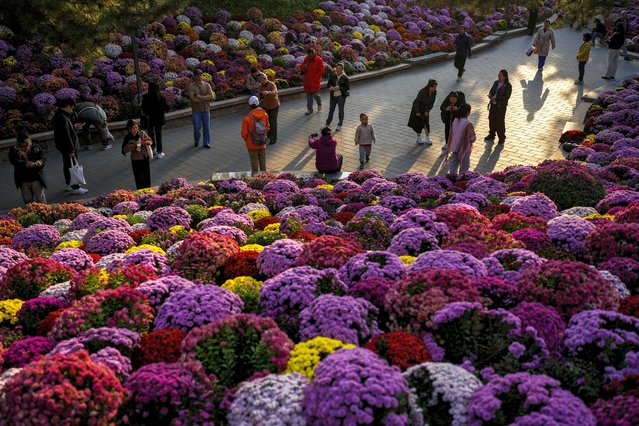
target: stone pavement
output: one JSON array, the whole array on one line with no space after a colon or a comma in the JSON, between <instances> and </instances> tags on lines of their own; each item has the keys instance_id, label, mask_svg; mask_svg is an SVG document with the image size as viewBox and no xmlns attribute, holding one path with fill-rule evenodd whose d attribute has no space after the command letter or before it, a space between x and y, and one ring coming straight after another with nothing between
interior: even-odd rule
<instances>
[{"instance_id":1,"label":"stone pavement","mask_svg":"<svg viewBox=\"0 0 639 426\"><path fill-rule=\"evenodd\" d=\"M557 50L551 50L543 73L537 73L536 56L526 57L525 53L533 39L525 35L506 40L478 53L466 63L466 72L462 82L457 83L452 60L443 61L376 79L354 83L346 103L346 116L343 129L337 133L338 151L345 156L343 171L354 171L358 166L358 151L352 140L362 112L367 112L376 130L378 142L373 149L368 167L381 170L388 178L410 170L432 175L445 173L442 151L444 129L439 114L439 105L451 90L462 90L473 108L470 119L475 125L478 138L471 159L471 170L487 172L519 164L536 164L546 159L561 157L558 140L565 123L571 121L584 93L608 83L601 78L607 66L607 48L593 47L590 61L586 67L585 83L582 87L573 84L577 74L576 52L581 42L581 34L569 28L556 30ZM240 135L242 112L212 119L212 149L193 148L191 127L168 129L164 134L166 158L152 160L151 173L153 185L174 177L184 177L191 181L208 180L213 172L244 171L250 169L249 158ZM328 93L325 89L322 93L324 102L322 111L305 117L305 98L284 99L279 114L279 142L267 149L267 168L274 171L283 170L314 171L314 151L307 146L307 135L318 131L328 115ZM78 153L84 167L91 197L120 188L135 188L129 158L120 154L120 141L116 141L113 149L105 152L96 149ZM488 130L487 93L501 68L509 71L513 92L506 117L507 139L504 145L482 142ZM433 146L417 145L414 132L406 126L413 99L431 77L438 81L438 96L431 120ZM78 198L64 192L61 155L57 152L50 152L46 168L48 183L47 198L49 202L71 201ZM9 162L0 165L0 178L4 183L0 191L0 211L23 205L13 182L13 170ZM639 71L639 62L620 60L617 73L619 78Z\"/></svg>"}]
</instances>

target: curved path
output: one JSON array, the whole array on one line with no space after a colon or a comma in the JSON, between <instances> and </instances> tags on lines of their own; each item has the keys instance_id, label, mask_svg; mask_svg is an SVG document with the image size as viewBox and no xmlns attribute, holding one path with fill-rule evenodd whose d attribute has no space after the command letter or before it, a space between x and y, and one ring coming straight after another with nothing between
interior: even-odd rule
<instances>
[{"instance_id":1,"label":"curved path","mask_svg":"<svg viewBox=\"0 0 639 426\"><path fill-rule=\"evenodd\" d=\"M471 121L475 123L478 139L471 157L471 170L486 172L520 164L536 164L546 159L561 157L557 141L566 122L571 120L583 94L606 83L601 77L607 67L607 48L593 48L587 66L584 86L573 85L577 72L576 52L581 41L581 34L569 28L556 30L557 49L550 53L543 73L537 73L536 56L528 58L524 53L531 44L531 37L524 36L508 39L478 53L467 62L463 81L457 84L452 59L352 85L351 94L346 103L346 118L342 130L336 134L338 149L345 157L343 171L352 171L358 167L358 151L352 140L360 112L367 112L378 136L368 167L382 170L389 177L408 171L417 171L428 174L445 174L442 164L443 125L439 117L439 105L451 90L463 90L472 108ZM213 172L250 171L249 159L240 132L243 112L212 119L212 150L193 147L191 126L166 130L164 134L166 156L160 160L153 160L151 168L152 182L156 184L174 177L184 177L190 180L207 180ZM267 166L269 170L295 170L314 171L314 151L307 147L307 135L318 131L325 121L328 111L328 93L323 90L324 110L305 117L305 98L284 99L279 115L279 142L267 150ZM80 152L80 160L84 168L91 197L120 188L135 188L129 159L121 155L118 140L113 149L105 152L98 150ZM488 130L487 93L501 68L509 70L513 91L506 118L507 138L505 145L487 144L482 141ZM433 146L417 146L414 132L406 126L412 102L417 92L431 77L438 81L438 96L431 122ZM47 198L50 203L76 199L63 191L62 162L59 152L50 152L47 165L48 185ZM13 168L5 162L0 169L0 177L5 184L0 188L0 211L23 205L13 183ZM620 60L617 75L621 77L639 71L639 63Z\"/></svg>"}]
</instances>

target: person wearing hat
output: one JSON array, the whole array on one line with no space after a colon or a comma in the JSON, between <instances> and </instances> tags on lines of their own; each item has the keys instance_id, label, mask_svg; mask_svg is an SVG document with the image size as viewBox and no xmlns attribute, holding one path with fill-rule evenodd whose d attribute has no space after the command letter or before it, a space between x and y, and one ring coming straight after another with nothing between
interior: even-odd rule
<instances>
[{"instance_id":1,"label":"person wearing hat","mask_svg":"<svg viewBox=\"0 0 639 426\"><path fill-rule=\"evenodd\" d=\"M196 69L193 73L193 77L194 81L189 85L188 91L188 95L191 102L192 117L194 128L194 147L199 147L200 131L203 130L203 147L210 150L210 102L214 100L215 96L209 83L204 81L202 77L202 70Z\"/></svg>"},{"instance_id":2,"label":"person wearing hat","mask_svg":"<svg viewBox=\"0 0 639 426\"><path fill-rule=\"evenodd\" d=\"M251 96L248 101L250 111L243 117L241 135L245 142L249 154L251 166L251 174L254 175L259 172L266 172L266 145L267 135L270 128L269 118L265 110L259 107L259 99L255 96Z\"/></svg>"},{"instance_id":3,"label":"person wearing hat","mask_svg":"<svg viewBox=\"0 0 639 426\"><path fill-rule=\"evenodd\" d=\"M33 202L46 203L45 192L46 184L44 170L46 159L44 151L37 144L33 144L29 134L23 130L18 132L16 145L10 148L8 156L10 162L14 167L14 181L17 188L20 189L23 201L27 204Z\"/></svg>"},{"instance_id":4,"label":"person wearing hat","mask_svg":"<svg viewBox=\"0 0 639 426\"><path fill-rule=\"evenodd\" d=\"M79 140L76 131L82 127L84 123L73 123L75 102L71 99L63 99L58 102L58 107L53 118L54 138L56 149L61 152L63 161L63 171L66 184L66 190L75 195L82 195L87 193L88 189L79 187L81 185L70 185L70 170L73 160L77 160L79 145Z\"/></svg>"}]
</instances>

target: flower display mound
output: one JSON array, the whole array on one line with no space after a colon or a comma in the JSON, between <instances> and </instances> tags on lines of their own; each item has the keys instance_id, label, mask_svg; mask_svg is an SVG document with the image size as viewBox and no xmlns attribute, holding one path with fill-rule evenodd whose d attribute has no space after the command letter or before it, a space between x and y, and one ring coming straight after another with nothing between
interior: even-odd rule
<instances>
[{"instance_id":1,"label":"flower display mound","mask_svg":"<svg viewBox=\"0 0 639 426\"><path fill-rule=\"evenodd\" d=\"M319 336L304 342L297 343L291 352L287 367L285 373L299 373L305 376L308 380L312 380L315 376L315 369L324 358L329 355L340 349L350 349L358 347L353 344L347 344L339 340Z\"/></svg>"},{"instance_id":2,"label":"flower display mound","mask_svg":"<svg viewBox=\"0 0 639 426\"><path fill-rule=\"evenodd\" d=\"M381 424L408 425L409 405L409 388L397 367L391 367L383 360L367 349L357 348L353 349L341 349L325 358L317 367L315 379L304 389L303 408L305 417L309 425L321 425L328 426L348 424ZM373 387L375 392L371 393Z\"/></svg>"},{"instance_id":3,"label":"flower display mound","mask_svg":"<svg viewBox=\"0 0 639 426\"><path fill-rule=\"evenodd\" d=\"M15 249L26 249L35 246L45 246L52 247L59 243L61 237L59 232L53 225L35 224L19 231L15 233L12 238L12 244Z\"/></svg>"},{"instance_id":4,"label":"flower display mound","mask_svg":"<svg viewBox=\"0 0 639 426\"><path fill-rule=\"evenodd\" d=\"M468 403L474 391L482 386L481 381L465 369L450 363L427 362L409 368L403 374L406 381L416 399L417 410L419 421L414 424L444 425L468 425Z\"/></svg>"},{"instance_id":5,"label":"flower display mound","mask_svg":"<svg viewBox=\"0 0 639 426\"><path fill-rule=\"evenodd\" d=\"M0 289L0 294L3 299L17 298L24 300L28 300L36 297L50 286L70 280L74 277L75 271L67 266L53 260L42 258L32 258L16 264L8 269L3 278Z\"/></svg>"},{"instance_id":6,"label":"flower display mound","mask_svg":"<svg viewBox=\"0 0 639 426\"><path fill-rule=\"evenodd\" d=\"M167 328L154 331L148 333L142 337L133 358L138 366L156 363L172 363L177 362L181 354L181 344L187 333L176 328Z\"/></svg>"},{"instance_id":7,"label":"flower display mound","mask_svg":"<svg viewBox=\"0 0 639 426\"><path fill-rule=\"evenodd\" d=\"M47 354L55 346L55 342L52 338L37 336L35 337L30 337L13 342L4 353L4 364L5 368L20 368Z\"/></svg>"},{"instance_id":8,"label":"flower display mound","mask_svg":"<svg viewBox=\"0 0 639 426\"><path fill-rule=\"evenodd\" d=\"M309 382L305 376L297 373L274 375L273 374L251 381L242 383L235 395L227 417L228 425L233 426L260 424L302 425L306 423L303 412L302 403L305 388Z\"/></svg>"},{"instance_id":9,"label":"flower display mound","mask_svg":"<svg viewBox=\"0 0 639 426\"><path fill-rule=\"evenodd\" d=\"M629 426L639 424L639 397L632 395L618 395L608 400L602 399L597 400L595 404L590 408L595 417L599 426Z\"/></svg>"},{"instance_id":10,"label":"flower display mound","mask_svg":"<svg viewBox=\"0 0 639 426\"><path fill-rule=\"evenodd\" d=\"M433 336L436 343L445 351L444 360L459 365L465 365L477 372L490 375L490 373L505 374L539 367L548 356L544 341L538 337L536 330L532 328L522 329L520 320L510 312L502 309L492 310L485 310L480 303L462 302L455 302L442 307L433 317Z\"/></svg>"},{"instance_id":11,"label":"flower display mound","mask_svg":"<svg viewBox=\"0 0 639 426\"><path fill-rule=\"evenodd\" d=\"M243 304L242 313L257 313L259 310L259 300L260 290L263 282L257 280L250 276L238 276L238 277L228 280L222 285L222 288L227 289L238 296L242 300Z\"/></svg>"},{"instance_id":12,"label":"flower display mound","mask_svg":"<svg viewBox=\"0 0 639 426\"><path fill-rule=\"evenodd\" d=\"M227 315L240 313L243 307L243 303L239 296L229 290L213 285L198 285L173 293L158 309L154 324L154 329L177 328L187 332L193 328L210 323Z\"/></svg>"},{"instance_id":13,"label":"flower display mound","mask_svg":"<svg viewBox=\"0 0 639 426\"><path fill-rule=\"evenodd\" d=\"M519 279L520 297L521 301L534 301L556 308L564 320L568 320L574 315L584 310L596 308L606 310L616 310L619 305L619 296L612 286L593 268L581 262L567 261L557 261L549 260L536 267L525 270Z\"/></svg>"},{"instance_id":14,"label":"flower display mound","mask_svg":"<svg viewBox=\"0 0 639 426\"><path fill-rule=\"evenodd\" d=\"M551 307L535 302L522 302L512 309L511 312L520 319L522 329L528 327L532 327L536 329L538 334L544 341L548 350L552 352L561 350L560 346L566 329L566 324L556 310Z\"/></svg>"},{"instance_id":15,"label":"flower display mound","mask_svg":"<svg viewBox=\"0 0 639 426\"><path fill-rule=\"evenodd\" d=\"M395 332L382 333L375 336L363 346L372 351L392 365L396 365L403 371L412 366L430 361L430 355L426 346L420 338L410 333L402 331L393 331Z\"/></svg>"},{"instance_id":16,"label":"flower display mound","mask_svg":"<svg viewBox=\"0 0 639 426\"><path fill-rule=\"evenodd\" d=\"M148 303L145 296L136 290L125 287L120 287L113 290L101 290L94 295L86 296L79 300L75 301L71 307L63 311L55 321L50 335L57 340L62 340L77 336L82 332L92 328L107 327L124 328L135 331L141 334L148 332L152 324L154 316L154 310Z\"/></svg>"},{"instance_id":17,"label":"flower display mound","mask_svg":"<svg viewBox=\"0 0 639 426\"><path fill-rule=\"evenodd\" d=\"M214 283L218 275L220 269L232 254L239 252L239 246L234 239L216 234L204 232L193 232L182 242L179 249L175 255L171 267L181 276L188 279L198 279L208 283Z\"/></svg>"},{"instance_id":18,"label":"flower display mound","mask_svg":"<svg viewBox=\"0 0 639 426\"><path fill-rule=\"evenodd\" d=\"M348 261L351 257L364 251L361 247L359 243L349 240L334 236L321 236L304 245L304 249L299 255L296 261L297 266L311 266L317 269L334 268L339 268Z\"/></svg>"},{"instance_id":19,"label":"flower display mound","mask_svg":"<svg viewBox=\"0 0 639 426\"><path fill-rule=\"evenodd\" d=\"M340 276L347 286L351 287L359 281L372 278L382 278L397 281L405 275L406 269L404 264L397 255L383 251L370 251L368 252L359 254L354 256L345 263L339 270Z\"/></svg>"},{"instance_id":20,"label":"flower display mound","mask_svg":"<svg viewBox=\"0 0 639 426\"><path fill-rule=\"evenodd\" d=\"M217 381L220 385L232 388L257 374L264 375L270 372L279 373L285 370L292 349L295 344L278 327L276 323L270 318L263 318L250 314L238 314L228 316L209 324L191 330L185 338L182 344L182 361L199 361L203 366L207 374L215 374Z\"/></svg>"},{"instance_id":21,"label":"flower display mound","mask_svg":"<svg viewBox=\"0 0 639 426\"><path fill-rule=\"evenodd\" d=\"M595 426L597 422L594 416L581 400L559 386L559 381L544 375L534 375L527 373L515 373L501 377L497 376L491 380L484 386L476 390L471 397L468 408L469 412L469 425L477 426L493 424L512 424L516 425L537 424L552 424L566 426Z\"/></svg>"},{"instance_id":22,"label":"flower display mound","mask_svg":"<svg viewBox=\"0 0 639 426\"><path fill-rule=\"evenodd\" d=\"M563 160L559 161L546 162L537 168L537 173L533 174L528 184L527 192L531 194L537 192L545 194L556 204L558 209L562 210L577 206L584 207L593 207L606 196L606 190L601 181L594 176L592 170L576 162Z\"/></svg>"},{"instance_id":23,"label":"flower display mound","mask_svg":"<svg viewBox=\"0 0 639 426\"><path fill-rule=\"evenodd\" d=\"M629 258L635 261L639 261L639 223L609 223L602 226L598 227L587 236L585 242L585 251L586 255L592 262L597 263L604 262L615 257L620 257Z\"/></svg>"},{"instance_id":24,"label":"flower display mound","mask_svg":"<svg viewBox=\"0 0 639 426\"><path fill-rule=\"evenodd\" d=\"M197 363L170 363L160 362L146 365L135 371L128 379L124 385L127 392L127 398L122 405L121 410L131 424L169 424L177 418L179 411L185 409L190 401L199 397L207 391L211 386L202 369Z\"/></svg>"},{"instance_id":25,"label":"flower display mound","mask_svg":"<svg viewBox=\"0 0 639 426\"><path fill-rule=\"evenodd\" d=\"M475 286L475 280L470 276L462 271L441 269L431 269L423 271L410 273L403 279L389 289L385 297L386 310L390 316L391 328L401 329L415 333L427 331L433 327L432 317L439 309L449 303L458 301L481 302L481 297Z\"/></svg>"},{"instance_id":26,"label":"flower display mound","mask_svg":"<svg viewBox=\"0 0 639 426\"><path fill-rule=\"evenodd\" d=\"M28 300L23 303L20 309L17 313L17 317L21 325L27 334L35 334L38 325L43 320L52 312L70 306L67 301L49 297L37 297Z\"/></svg>"},{"instance_id":27,"label":"flower display mound","mask_svg":"<svg viewBox=\"0 0 639 426\"><path fill-rule=\"evenodd\" d=\"M512 249L525 247L523 243L515 239L506 232L493 229L482 224L473 223L468 225L463 225L456 229L450 234L443 239L442 248L449 248L452 246L460 244L476 244L482 247L486 252L491 253L498 250Z\"/></svg>"},{"instance_id":28,"label":"flower display mound","mask_svg":"<svg viewBox=\"0 0 639 426\"><path fill-rule=\"evenodd\" d=\"M115 419L120 405L124 398L126 392L113 372L105 366L92 362L87 352L83 351L72 355L57 355L44 357L25 366L3 386L4 397L0 400L0 416L7 425L22 425L81 424L108 425Z\"/></svg>"},{"instance_id":29,"label":"flower display mound","mask_svg":"<svg viewBox=\"0 0 639 426\"><path fill-rule=\"evenodd\" d=\"M477 279L488 274L486 268L479 259L468 253L456 250L437 250L420 254L409 266L408 271L413 272L426 271L430 269L444 269L461 271Z\"/></svg>"}]
</instances>

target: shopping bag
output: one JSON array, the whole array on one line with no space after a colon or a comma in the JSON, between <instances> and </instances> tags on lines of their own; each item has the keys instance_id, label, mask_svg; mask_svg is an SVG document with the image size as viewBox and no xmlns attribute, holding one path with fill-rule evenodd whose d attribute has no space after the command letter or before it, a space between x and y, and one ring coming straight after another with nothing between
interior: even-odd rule
<instances>
[{"instance_id":1,"label":"shopping bag","mask_svg":"<svg viewBox=\"0 0 639 426\"><path fill-rule=\"evenodd\" d=\"M70 174L70 185L72 186L76 185L87 184L86 183L83 171L83 166L80 165L75 156L71 157L71 167L69 168Z\"/></svg>"},{"instance_id":2,"label":"shopping bag","mask_svg":"<svg viewBox=\"0 0 639 426\"><path fill-rule=\"evenodd\" d=\"M150 145L145 145L144 148L146 156L150 159L153 159L153 150Z\"/></svg>"},{"instance_id":3,"label":"shopping bag","mask_svg":"<svg viewBox=\"0 0 639 426\"><path fill-rule=\"evenodd\" d=\"M526 55L530 57L534 53L535 49L535 46L531 46L526 52Z\"/></svg>"}]
</instances>

